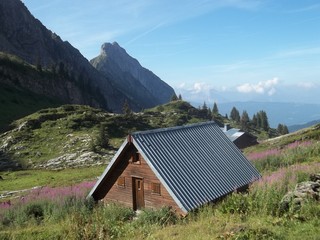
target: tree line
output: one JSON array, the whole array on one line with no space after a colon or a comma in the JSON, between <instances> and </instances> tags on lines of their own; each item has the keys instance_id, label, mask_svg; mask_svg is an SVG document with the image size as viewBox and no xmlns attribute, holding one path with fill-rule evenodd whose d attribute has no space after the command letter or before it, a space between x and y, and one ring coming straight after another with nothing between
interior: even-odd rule
<instances>
[{"instance_id":1,"label":"tree line","mask_svg":"<svg viewBox=\"0 0 320 240\"><path fill-rule=\"evenodd\" d=\"M261 110L254 114L253 114L252 118L250 118L248 113L245 109L240 116L240 114L239 110L235 107L234 106L231 110L229 117L228 117L227 113L224 118L229 119L239 125L243 131L247 131L251 128L260 129L265 131L269 131L270 127L267 114L264 110ZM205 102L204 103L201 108L199 105L199 109L203 114L203 115L213 119L219 115L219 111L218 106L216 102L214 102L212 109L209 108ZM277 130L278 134L283 135L289 133L288 128L285 124L278 124Z\"/></svg>"}]
</instances>

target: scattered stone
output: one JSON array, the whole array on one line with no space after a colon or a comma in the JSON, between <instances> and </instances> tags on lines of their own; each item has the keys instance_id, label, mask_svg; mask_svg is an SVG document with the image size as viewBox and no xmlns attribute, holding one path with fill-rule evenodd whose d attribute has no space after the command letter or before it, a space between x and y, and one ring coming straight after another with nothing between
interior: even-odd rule
<instances>
[{"instance_id":1,"label":"scattered stone","mask_svg":"<svg viewBox=\"0 0 320 240\"><path fill-rule=\"evenodd\" d=\"M51 159L44 163L35 166L35 168L48 169L62 169L66 167L76 167L91 166L104 164L108 163L111 159L113 155L105 154L100 154L89 151L85 151L85 152L81 150L75 153L65 154L56 158Z\"/></svg>"},{"instance_id":2,"label":"scattered stone","mask_svg":"<svg viewBox=\"0 0 320 240\"><path fill-rule=\"evenodd\" d=\"M320 174L314 174L310 176L310 181L308 181L302 182L297 184L294 190L287 193L282 199L280 203L280 211L283 212L289 211L290 207L291 207L293 211L296 211L300 209L303 203L309 199L313 199L317 201L320 201Z\"/></svg>"},{"instance_id":3,"label":"scattered stone","mask_svg":"<svg viewBox=\"0 0 320 240\"><path fill-rule=\"evenodd\" d=\"M316 182L320 183L320 173L318 174L312 174L310 177L310 181Z\"/></svg>"}]
</instances>

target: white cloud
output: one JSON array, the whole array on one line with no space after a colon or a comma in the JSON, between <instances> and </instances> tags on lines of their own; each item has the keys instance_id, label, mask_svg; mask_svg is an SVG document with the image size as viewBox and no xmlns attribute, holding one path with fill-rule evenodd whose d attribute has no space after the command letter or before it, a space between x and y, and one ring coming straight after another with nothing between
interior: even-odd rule
<instances>
[{"instance_id":1,"label":"white cloud","mask_svg":"<svg viewBox=\"0 0 320 240\"><path fill-rule=\"evenodd\" d=\"M236 87L237 91L241 93L255 93L262 94L266 93L271 96L271 95L275 94L276 91L275 86L279 83L278 78L274 78L272 79L258 82L257 84L245 83Z\"/></svg>"},{"instance_id":2,"label":"white cloud","mask_svg":"<svg viewBox=\"0 0 320 240\"><path fill-rule=\"evenodd\" d=\"M186 83L184 82L180 83L176 88L178 89L182 89L186 87Z\"/></svg>"},{"instance_id":3,"label":"white cloud","mask_svg":"<svg viewBox=\"0 0 320 240\"><path fill-rule=\"evenodd\" d=\"M317 85L315 83L309 82L301 82L296 84L298 85L296 86L306 89L311 89L316 87Z\"/></svg>"},{"instance_id":4,"label":"white cloud","mask_svg":"<svg viewBox=\"0 0 320 240\"><path fill-rule=\"evenodd\" d=\"M201 82L197 82L195 83L194 84L191 90L194 93L206 92L210 90L209 84L208 86L206 83Z\"/></svg>"}]
</instances>

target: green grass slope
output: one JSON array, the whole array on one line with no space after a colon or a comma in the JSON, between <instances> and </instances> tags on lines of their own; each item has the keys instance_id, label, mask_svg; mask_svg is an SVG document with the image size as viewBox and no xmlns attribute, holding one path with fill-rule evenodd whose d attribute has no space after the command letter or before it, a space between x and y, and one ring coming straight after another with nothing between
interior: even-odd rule
<instances>
[{"instance_id":1,"label":"green grass slope","mask_svg":"<svg viewBox=\"0 0 320 240\"><path fill-rule=\"evenodd\" d=\"M194 108L188 103L181 101L177 101L162 106L139 113L115 114L106 112L102 110L80 105L66 105L56 108L50 108L41 110L18 120L11 124L12 130L6 132L0 135L0 169L17 169L40 168L54 169L61 168L102 164L108 162L113 155L115 150L120 146L126 135L132 132L180 125L209 120L200 115L198 110Z\"/></svg>"},{"instance_id":2,"label":"green grass slope","mask_svg":"<svg viewBox=\"0 0 320 240\"><path fill-rule=\"evenodd\" d=\"M21 88L13 87L5 84L1 84L0 93L0 132L4 132L4 131L9 129L9 125L13 120L21 118L42 109L50 107L58 107L62 103L54 99L49 98L45 96L36 94Z\"/></svg>"},{"instance_id":3,"label":"green grass slope","mask_svg":"<svg viewBox=\"0 0 320 240\"><path fill-rule=\"evenodd\" d=\"M280 201L286 193L293 190L298 182L309 180L309 174L320 172L320 124L295 133L264 141L259 145L245 149L245 154L259 170L263 176L262 180L253 184L247 193L234 193L216 204L203 207L183 218L177 218L167 207L160 210L145 210L137 217L132 210L116 205L95 205L84 198L94 183L96 177L102 173L105 165L92 165L81 168L64 167L57 170L40 170L4 171L0 173L3 179L0 194L10 190L22 190L37 186L48 186L24 193L24 200L18 198L12 199L13 205L9 209L7 201L0 206L0 238L8 239L180 239L318 239L320 232L320 205L317 199L308 198L297 211L291 206L288 211L281 210ZM169 104L146 110L142 113L122 115L108 113L85 106L66 105L62 107L42 110L17 121L13 130L1 135L1 150L14 159L19 159L29 167L47 163L47 159L57 158L59 154L67 154L92 152L102 156L115 151L128 132L149 129L205 120L198 111L185 102L174 102ZM82 194L77 196L81 182L90 182ZM109 144L101 146L101 138L107 139ZM32 158L32 164L27 161ZM3 198L5 202L9 198Z\"/></svg>"}]
</instances>

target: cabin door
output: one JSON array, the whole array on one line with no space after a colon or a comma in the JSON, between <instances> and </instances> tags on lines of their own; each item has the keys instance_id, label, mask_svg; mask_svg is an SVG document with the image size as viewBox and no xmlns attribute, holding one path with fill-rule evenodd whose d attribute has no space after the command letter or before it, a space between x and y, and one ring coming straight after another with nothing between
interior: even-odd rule
<instances>
[{"instance_id":1,"label":"cabin door","mask_svg":"<svg viewBox=\"0 0 320 240\"><path fill-rule=\"evenodd\" d=\"M144 199L144 192L143 179L141 178L136 178L134 177L132 178L133 184L132 183L133 189L133 209L136 210L143 208L144 208L145 204Z\"/></svg>"}]
</instances>

